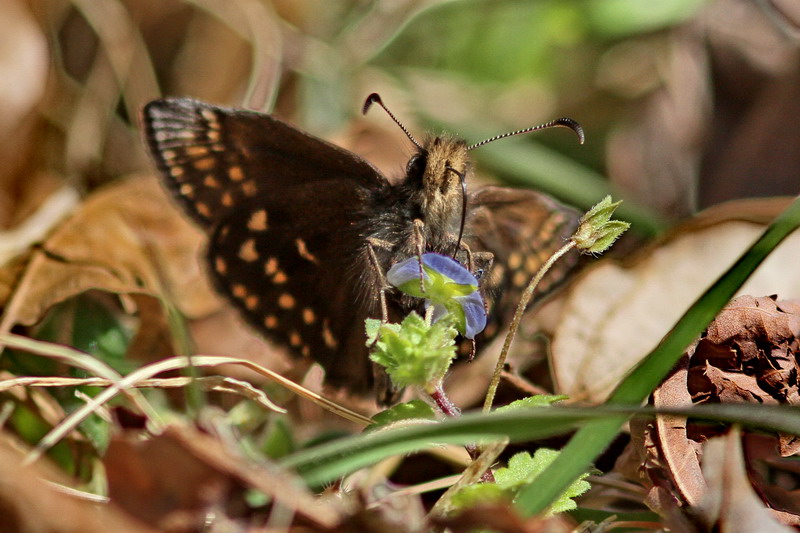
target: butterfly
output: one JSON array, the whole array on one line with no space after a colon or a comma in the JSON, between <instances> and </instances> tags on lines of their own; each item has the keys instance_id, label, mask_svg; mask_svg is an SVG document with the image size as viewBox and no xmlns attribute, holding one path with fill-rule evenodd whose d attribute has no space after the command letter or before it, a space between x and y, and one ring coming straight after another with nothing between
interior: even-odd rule
<instances>
[{"instance_id":1,"label":"butterfly","mask_svg":"<svg viewBox=\"0 0 800 533\"><path fill-rule=\"evenodd\" d=\"M393 182L357 155L304 132L268 114L219 107L188 98L169 98L152 101L142 110L146 144L168 190L187 213L208 235L207 264L217 290L229 299L253 328L298 355L315 359L326 369L326 383L361 394L387 386L368 358L364 319L385 317L393 321L422 306L419 300L401 295L385 286L384 275L394 263L428 251L453 256L478 276L491 318L482 337L491 338L512 313L522 289L552 252L559 248L577 225L578 213L535 191L489 186L467 192L471 149L503 137L553 126L567 126L583 139L581 127L569 118L506 134L469 146L459 138L434 135L420 144L392 114L375 93L367 99L363 112L377 102L417 146L403 176ZM560 261L541 283L544 292L562 280L575 263L574 257Z\"/></svg>"}]
</instances>

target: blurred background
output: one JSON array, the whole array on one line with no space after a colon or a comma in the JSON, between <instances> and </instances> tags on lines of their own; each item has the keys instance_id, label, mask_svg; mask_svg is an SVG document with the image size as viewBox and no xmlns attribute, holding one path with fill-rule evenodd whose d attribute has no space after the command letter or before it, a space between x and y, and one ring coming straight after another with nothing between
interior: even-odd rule
<instances>
[{"instance_id":1,"label":"blurred background","mask_svg":"<svg viewBox=\"0 0 800 533\"><path fill-rule=\"evenodd\" d=\"M326 1L322 0L1 0L0 15L0 229L14 228L65 183L82 195L133 171L150 171L137 128L142 104L163 95L191 96L219 104L271 111L308 131L356 150L391 175L399 173L412 147L381 112L362 118L359 111L365 96L376 91L414 133L449 131L471 142L568 114L586 129L587 143L580 147L569 132L556 130L495 143L474 152L482 177L541 189L568 203L585 208L610 190L627 200L624 214L641 235L651 235L702 207L739 197L797 193L800 159L800 71L799 67L800 4L791 0L459 0Z\"/></svg>"}]
</instances>

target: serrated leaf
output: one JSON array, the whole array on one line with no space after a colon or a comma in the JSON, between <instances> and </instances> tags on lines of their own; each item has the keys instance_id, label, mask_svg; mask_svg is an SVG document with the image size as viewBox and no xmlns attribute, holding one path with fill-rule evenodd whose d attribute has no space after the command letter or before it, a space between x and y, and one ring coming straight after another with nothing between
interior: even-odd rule
<instances>
[{"instance_id":1,"label":"serrated leaf","mask_svg":"<svg viewBox=\"0 0 800 533\"><path fill-rule=\"evenodd\" d=\"M369 318L365 320L365 329L367 338L366 345L370 346L376 341L382 323L381 320Z\"/></svg>"},{"instance_id":2,"label":"serrated leaf","mask_svg":"<svg viewBox=\"0 0 800 533\"><path fill-rule=\"evenodd\" d=\"M380 328L378 339L370 355L371 360L385 367L388 374L396 386L401 387L414 385L425 386L440 381L456 354L455 338L457 333L450 320L441 320L429 326L417 313L412 312L399 324L385 324Z\"/></svg>"},{"instance_id":3,"label":"serrated leaf","mask_svg":"<svg viewBox=\"0 0 800 533\"><path fill-rule=\"evenodd\" d=\"M466 507L478 504L489 504L504 500L513 501L517 493L521 488L535 483L536 478L553 462L560 452L546 448L539 448L532 457L528 452L517 453L509 459L507 467L501 468L494 473L495 483L484 483L463 488L453 495L453 504L458 507ZM576 504L572 499L586 492L591 486L583 479L589 475L585 473L565 490L553 504L549 510L550 513L557 513L577 508Z\"/></svg>"},{"instance_id":4,"label":"serrated leaf","mask_svg":"<svg viewBox=\"0 0 800 533\"><path fill-rule=\"evenodd\" d=\"M511 457L506 468L498 469L495 473L496 484L504 489L515 493L524 486L535 484L536 479L558 456L560 452L546 448L539 448L532 457L528 452L518 453ZM549 513L558 513L578 507L572 499L586 492L591 487L585 480L589 473L584 473L576 480L557 498L549 509Z\"/></svg>"}]
</instances>

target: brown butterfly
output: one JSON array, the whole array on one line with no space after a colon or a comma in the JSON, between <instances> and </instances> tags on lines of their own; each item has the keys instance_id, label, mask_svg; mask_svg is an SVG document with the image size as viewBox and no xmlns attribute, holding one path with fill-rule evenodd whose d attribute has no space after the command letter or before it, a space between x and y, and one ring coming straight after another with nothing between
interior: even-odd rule
<instances>
[{"instance_id":1,"label":"brown butterfly","mask_svg":"<svg viewBox=\"0 0 800 533\"><path fill-rule=\"evenodd\" d=\"M393 321L420 307L419 300L403 297L385 286L384 275L393 264L426 251L446 254L469 266L481 281L481 291L494 305L484 337L495 335L498 323L509 319L522 288L552 252L561 246L577 225L577 213L534 191L487 186L467 194L465 185L472 168L467 153L474 148L503 137L553 126L570 127L583 141L581 126L567 118L490 139L470 146L458 138L433 137L419 144L374 94L365 101L364 113L373 102L381 105L417 147L402 178L392 183L367 161L266 114L218 107L191 99L173 98L152 101L143 109L146 142L168 188L190 216L209 234L207 260L217 288L236 306L255 329L299 355L312 357L326 369L326 383L361 393L372 390L377 380L365 343L364 319L382 317L381 295L386 291L385 311ZM559 262L540 287L545 291L560 281L575 262L569 259Z\"/></svg>"}]
</instances>

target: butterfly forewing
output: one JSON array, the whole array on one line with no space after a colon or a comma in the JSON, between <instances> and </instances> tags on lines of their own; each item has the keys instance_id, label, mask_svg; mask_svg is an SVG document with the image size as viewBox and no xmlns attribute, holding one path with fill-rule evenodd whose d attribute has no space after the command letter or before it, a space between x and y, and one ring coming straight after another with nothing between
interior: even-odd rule
<instances>
[{"instance_id":1,"label":"butterfly forewing","mask_svg":"<svg viewBox=\"0 0 800 533\"><path fill-rule=\"evenodd\" d=\"M302 132L269 115L253 112L221 108L186 98L169 98L150 102L144 109L145 134L152 155L168 186L190 216L205 227L211 226L224 214L252 198L281 194L282 189L306 182L336 180L345 180L367 188L385 186L386 180L374 167L354 154Z\"/></svg>"},{"instance_id":2,"label":"butterfly forewing","mask_svg":"<svg viewBox=\"0 0 800 533\"><path fill-rule=\"evenodd\" d=\"M246 197L246 192L257 193L252 183L245 187L245 174L239 154L229 148L229 132L223 132L222 114L212 107L197 105L194 101L177 99L150 102L144 109L146 136L151 153L168 186L190 216L204 227L209 228L218 217Z\"/></svg>"},{"instance_id":3,"label":"butterfly forewing","mask_svg":"<svg viewBox=\"0 0 800 533\"><path fill-rule=\"evenodd\" d=\"M311 356L326 366L328 383L366 390L371 384L372 369L364 353L363 319L375 315L380 281L366 257L363 238L358 237L368 198L389 185L385 178L366 162L351 153L298 130L265 114L221 108L189 99L165 99L152 102L143 109L147 143L166 184L190 216L209 232L208 263L217 289L228 297L252 326L299 355ZM356 353L355 357L336 357L347 352Z\"/></svg>"}]
</instances>

